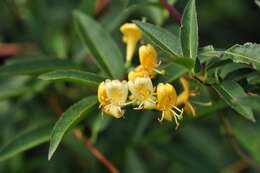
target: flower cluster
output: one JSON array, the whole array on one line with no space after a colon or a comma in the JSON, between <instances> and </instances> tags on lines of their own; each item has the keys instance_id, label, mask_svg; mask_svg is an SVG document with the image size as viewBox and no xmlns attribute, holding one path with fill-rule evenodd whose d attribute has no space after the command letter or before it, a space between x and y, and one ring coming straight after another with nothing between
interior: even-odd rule
<instances>
[{"instance_id":1,"label":"flower cluster","mask_svg":"<svg viewBox=\"0 0 260 173\"><path fill-rule=\"evenodd\" d=\"M128 73L128 81L111 80L107 80L101 83L100 84L98 90L98 99L100 103L100 107L103 112L116 118L120 118L124 116L125 110L124 112L123 107L129 104L133 104L137 105L134 109L138 110L149 109L154 109L163 112L158 122L162 122L164 119L170 121L174 120L176 124L176 128L178 128L179 124L178 120L182 120L184 111L193 115L196 115L195 110L189 101L189 97L194 95L194 92L190 91L188 82L185 78L181 77L180 82L184 90L178 96L174 87L174 86L168 83L160 83L155 87L154 87L151 79L155 77L157 73L164 74L164 71L159 71L157 68L160 64L157 59L157 53L155 49L152 45L148 44L149 45L142 45L139 49L139 57L140 65ZM135 49L137 43L141 38L142 33L136 25L131 23L128 23L123 25L120 29L123 34L123 41L127 44L126 55L126 61L131 62ZM131 94L128 102L128 94L129 90ZM184 109L177 107L184 104Z\"/></svg>"}]
</instances>

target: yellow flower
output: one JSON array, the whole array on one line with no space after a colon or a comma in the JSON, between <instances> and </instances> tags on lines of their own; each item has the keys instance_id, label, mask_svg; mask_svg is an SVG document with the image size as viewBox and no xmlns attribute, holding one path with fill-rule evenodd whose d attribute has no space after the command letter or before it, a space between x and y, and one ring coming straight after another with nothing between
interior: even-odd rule
<instances>
[{"instance_id":1,"label":"yellow flower","mask_svg":"<svg viewBox=\"0 0 260 173\"><path fill-rule=\"evenodd\" d=\"M149 44L148 45L144 45L139 48L139 58L141 66L150 74L151 78L153 78L154 77L156 73L163 74L164 74L164 71L160 71L156 69L156 68L161 64L157 62L157 53L153 46Z\"/></svg>"},{"instance_id":2,"label":"yellow flower","mask_svg":"<svg viewBox=\"0 0 260 173\"><path fill-rule=\"evenodd\" d=\"M157 87L157 109L161 111L162 111L162 116L160 120L158 121L162 122L164 118L165 119L169 121L172 121L172 118L174 118L176 123L176 129L177 129L179 125L178 120L182 119L183 110L181 110L176 106L177 100L177 96L175 88L170 84L166 83L167 84L159 83ZM177 113L175 112L179 112L179 114Z\"/></svg>"},{"instance_id":3,"label":"yellow flower","mask_svg":"<svg viewBox=\"0 0 260 173\"><path fill-rule=\"evenodd\" d=\"M128 81L128 87L131 93L132 93L131 100L135 101L140 106L135 109L144 109L142 108L148 109L152 109L156 108L156 104L155 100L154 91L153 85L151 79L148 77L137 77L136 79L132 81Z\"/></svg>"},{"instance_id":4,"label":"yellow flower","mask_svg":"<svg viewBox=\"0 0 260 173\"><path fill-rule=\"evenodd\" d=\"M149 76L149 72L144 69L140 64L139 66L135 68L135 70L129 72L128 75L128 80L133 81L138 77L142 77Z\"/></svg>"},{"instance_id":5,"label":"yellow flower","mask_svg":"<svg viewBox=\"0 0 260 173\"><path fill-rule=\"evenodd\" d=\"M177 105L185 104L184 105L184 111L188 113L188 114L192 114L194 117L196 114L196 112L194 108L189 101L189 97L191 96L195 96L196 95L195 92L191 91L190 90L189 84L187 80L184 78L182 77L179 79L181 84L183 88L183 92L177 97Z\"/></svg>"},{"instance_id":6,"label":"yellow flower","mask_svg":"<svg viewBox=\"0 0 260 173\"><path fill-rule=\"evenodd\" d=\"M130 23L126 23L120 27L120 30L123 34L123 43L124 41L127 45L127 49L126 60L130 62L131 61L134 54L135 48L137 43L141 38L142 33L140 29L138 28L136 24Z\"/></svg>"},{"instance_id":7,"label":"yellow flower","mask_svg":"<svg viewBox=\"0 0 260 173\"><path fill-rule=\"evenodd\" d=\"M128 86L126 81L121 82L117 80L105 80L107 81L103 82L99 85L98 92L98 99L100 103L100 107L101 107L103 112L105 112L105 113L113 116L116 118L121 118L124 114L124 110L120 109L127 104L126 103L126 102L128 94Z\"/></svg>"}]
</instances>

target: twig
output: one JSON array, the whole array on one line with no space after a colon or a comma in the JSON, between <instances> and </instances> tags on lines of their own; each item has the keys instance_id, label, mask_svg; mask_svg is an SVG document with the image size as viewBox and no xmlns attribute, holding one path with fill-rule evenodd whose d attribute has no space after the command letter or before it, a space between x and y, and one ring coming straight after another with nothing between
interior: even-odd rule
<instances>
[{"instance_id":1,"label":"twig","mask_svg":"<svg viewBox=\"0 0 260 173\"><path fill-rule=\"evenodd\" d=\"M0 57L5 56L13 56L17 55L20 50L20 48L15 44L9 43L11 44L0 44Z\"/></svg>"},{"instance_id":2,"label":"twig","mask_svg":"<svg viewBox=\"0 0 260 173\"><path fill-rule=\"evenodd\" d=\"M84 137L84 136L81 131L77 129L78 130L74 130L74 134L77 138L82 140L83 141L85 145L94 156L108 169L113 173L119 173L119 171L110 161L105 158L103 154L98 151L97 148L95 148L88 138Z\"/></svg>"},{"instance_id":3,"label":"twig","mask_svg":"<svg viewBox=\"0 0 260 173\"><path fill-rule=\"evenodd\" d=\"M13 56L15 56L19 54L24 53L30 52L38 48L35 45L31 44L24 44L8 43L0 43L0 57Z\"/></svg>"},{"instance_id":4,"label":"twig","mask_svg":"<svg viewBox=\"0 0 260 173\"><path fill-rule=\"evenodd\" d=\"M85 145L90 152L112 173L120 173L118 169L107 159L106 158L90 141L87 137L85 137L83 133L78 129L77 128L74 132L75 137L79 139L80 140L82 140ZM63 111L62 110L62 109L58 103L57 98L56 96L51 96L49 99L49 103L54 112L58 115L56 116L61 116Z\"/></svg>"},{"instance_id":5,"label":"twig","mask_svg":"<svg viewBox=\"0 0 260 173\"><path fill-rule=\"evenodd\" d=\"M168 0L160 0L160 2L169 12L175 19L178 24L181 25L181 18L182 18L179 12L166 1Z\"/></svg>"}]
</instances>

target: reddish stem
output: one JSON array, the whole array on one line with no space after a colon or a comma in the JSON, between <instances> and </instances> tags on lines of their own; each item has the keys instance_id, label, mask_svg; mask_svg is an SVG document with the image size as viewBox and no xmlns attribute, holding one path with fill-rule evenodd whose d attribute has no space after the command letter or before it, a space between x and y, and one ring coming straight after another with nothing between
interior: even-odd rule
<instances>
[{"instance_id":1,"label":"reddish stem","mask_svg":"<svg viewBox=\"0 0 260 173\"><path fill-rule=\"evenodd\" d=\"M166 1L168 0L160 0L160 2L170 13L175 19L178 24L181 25L181 18L182 18L179 12Z\"/></svg>"}]
</instances>

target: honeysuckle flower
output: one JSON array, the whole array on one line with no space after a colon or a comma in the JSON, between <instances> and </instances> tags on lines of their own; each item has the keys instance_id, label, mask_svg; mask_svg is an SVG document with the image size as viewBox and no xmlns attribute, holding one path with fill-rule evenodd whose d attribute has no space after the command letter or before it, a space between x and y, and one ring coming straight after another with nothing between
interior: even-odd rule
<instances>
[{"instance_id":1,"label":"honeysuckle flower","mask_svg":"<svg viewBox=\"0 0 260 173\"><path fill-rule=\"evenodd\" d=\"M107 80L104 82L100 83L100 84L98 88L98 99L100 103L100 108L102 108L102 111L109 115L111 115L115 117L116 118L121 118L124 114L124 110L120 109L127 104L126 103L126 102L128 94L128 85L126 81L123 81L121 82L117 80Z\"/></svg>"},{"instance_id":2,"label":"honeysuckle flower","mask_svg":"<svg viewBox=\"0 0 260 173\"><path fill-rule=\"evenodd\" d=\"M188 82L185 78L182 77L179 79L181 84L183 88L183 90L179 96L177 98L177 105L185 104L184 105L184 111L188 113L193 115L194 117L196 114L196 112L194 108L189 101L189 97L191 96L195 96L196 95L194 91L190 91L189 83Z\"/></svg>"},{"instance_id":3,"label":"honeysuckle flower","mask_svg":"<svg viewBox=\"0 0 260 173\"><path fill-rule=\"evenodd\" d=\"M140 106L135 109L152 109L156 108L156 103L154 94L154 90L152 82L150 78L148 77L137 77L136 79L132 81L128 81L128 88L132 94L133 95L129 98L138 104Z\"/></svg>"},{"instance_id":4,"label":"honeysuckle flower","mask_svg":"<svg viewBox=\"0 0 260 173\"><path fill-rule=\"evenodd\" d=\"M149 44L148 45L144 45L139 48L139 56L140 64L150 75L152 79L154 77L156 73L163 74L164 74L164 71L160 71L157 69L156 68L161 64L157 62L157 53L153 46Z\"/></svg>"},{"instance_id":5,"label":"honeysuckle flower","mask_svg":"<svg viewBox=\"0 0 260 173\"><path fill-rule=\"evenodd\" d=\"M135 70L129 72L128 75L128 80L133 81L138 77L141 77L150 76L148 71L147 71L140 65L136 67Z\"/></svg>"},{"instance_id":6,"label":"honeysuckle flower","mask_svg":"<svg viewBox=\"0 0 260 173\"><path fill-rule=\"evenodd\" d=\"M176 129L177 129L179 125L178 120L182 119L183 110L178 108L176 105L177 101L177 96L175 88L170 84L168 83L165 84L161 83L157 85L157 109L163 112L162 113L161 119L158 120L162 123L163 119L167 120L171 122L173 117L176 123Z\"/></svg>"},{"instance_id":7,"label":"honeysuckle flower","mask_svg":"<svg viewBox=\"0 0 260 173\"><path fill-rule=\"evenodd\" d=\"M127 62L131 62L132 58L134 54L135 49L137 42L141 39L142 33L141 31L136 24L132 23L126 23L120 27L120 30L123 34L123 43L124 41L127 45L126 58Z\"/></svg>"}]
</instances>

